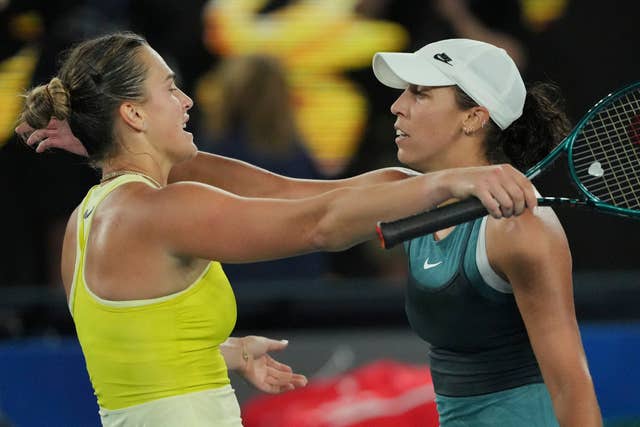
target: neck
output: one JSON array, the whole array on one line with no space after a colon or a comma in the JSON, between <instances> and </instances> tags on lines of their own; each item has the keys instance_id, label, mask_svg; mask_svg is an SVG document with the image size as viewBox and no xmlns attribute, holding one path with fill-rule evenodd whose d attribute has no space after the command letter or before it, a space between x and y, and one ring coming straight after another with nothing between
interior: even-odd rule
<instances>
[{"instance_id":1,"label":"neck","mask_svg":"<svg viewBox=\"0 0 640 427\"><path fill-rule=\"evenodd\" d=\"M482 151L483 148L476 145L458 145L444 152L439 153L431 158L425 160L422 164L415 168L423 173L434 172L447 169L472 167L487 166L491 164Z\"/></svg>"},{"instance_id":2,"label":"neck","mask_svg":"<svg viewBox=\"0 0 640 427\"><path fill-rule=\"evenodd\" d=\"M105 182L114 178L127 174L132 174L146 177L147 178L159 187L163 187L167 185L169 170L165 172L162 167L153 161L145 162L135 162L114 160L103 165L101 182Z\"/></svg>"}]
</instances>

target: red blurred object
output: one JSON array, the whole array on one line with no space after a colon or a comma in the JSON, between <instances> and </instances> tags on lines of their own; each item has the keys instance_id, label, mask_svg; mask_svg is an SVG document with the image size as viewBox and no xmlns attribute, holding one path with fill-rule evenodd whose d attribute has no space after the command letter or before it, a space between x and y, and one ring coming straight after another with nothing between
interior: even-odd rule
<instances>
[{"instance_id":1,"label":"red blurred object","mask_svg":"<svg viewBox=\"0 0 640 427\"><path fill-rule=\"evenodd\" d=\"M381 360L333 378L312 381L304 388L278 395L269 395L261 396L250 401L243 406L243 423L245 427L423 427L438 427L438 419L434 391L430 373L427 366L413 366L387 360Z\"/></svg>"},{"instance_id":2,"label":"red blurred object","mask_svg":"<svg viewBox=\"0 0 640 427\"><path fill-rule=\"evenodd\" d=\"M640 115L635 115L631 121L630 128L628 129L632 143L637 144L635 145L640 145Z\"/></svg>"}]
</instances>

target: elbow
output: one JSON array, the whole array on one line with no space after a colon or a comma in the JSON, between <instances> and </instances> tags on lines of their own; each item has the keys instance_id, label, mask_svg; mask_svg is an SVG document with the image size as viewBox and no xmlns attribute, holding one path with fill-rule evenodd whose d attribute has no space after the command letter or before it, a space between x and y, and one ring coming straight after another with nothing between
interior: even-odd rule
<instances>
[{"instance_id":1,"label":"elbow","mask_svg":"<svg viewBox=\"0 0 640 427\"><path fill-rule=\"evenodd\" d=\"M311 233L311 240L314 250L330 252L342 251L366 240L366 236L363 232L365 221L356 213L354 213L353 200L357 200L357 195L352 188L342 188L332 192L334 197L329 203L325 204L314 222Z\"/></svg>"},{"instance_id":2,"label":"elbow","mask_svg":"<svg viewBox=\"0 0 640 427\"><path fill-rule=\"evenodd\" d=\"M314 227L310 234L311 247L314 252L333 252L339 250L336 235L332 232L332 228L328 221L323 219Z\"/></svg>"},{"instance_id":3,"label":"elbow","mask_svg":"<svg viewBox=\"0 0 640 427\"><path fill-rule=\"evenodd\" d=\"M342 227L340 226L339 222L335 216L327 215L320 220L313 229L311 233L311 244L314 251L327 252L335 252L347 249L353 245L349 237L349 233Z\"/></svg>"}]
</instances>

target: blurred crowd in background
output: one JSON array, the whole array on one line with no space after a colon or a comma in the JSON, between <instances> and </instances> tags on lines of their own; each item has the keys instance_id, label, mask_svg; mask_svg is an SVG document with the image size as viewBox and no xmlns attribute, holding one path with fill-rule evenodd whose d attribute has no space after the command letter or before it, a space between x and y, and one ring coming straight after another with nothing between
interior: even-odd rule
<instances>
[{"instance_id":1,"label":"blurred crowd in background","mask_svg":"<svg viewBox=\"0 0 640 427\"><path fill-rule=\"evenodd\" d=\"M461 37L487 41L507 49L528 81L543 80L558 82L566 99L570 116L575 120L606 93L639 79L640 67L633 50L638 36L633 30L640 8L638 2L586 0L270 0L56 0L0 0L0 232L3 237L0 267L0 286L59 286L59 255L66 218L100 176L83 159L61 151L38 155L17 140L12 131L21 105L20 94L28 87L47 81L55 74L59 54L78 40L116 30L130 30L144 35L177 73L180 87L196 101L188 127L201 150L238 158L286 175L304 178L340 178L380 167L396 165L393 118L388 109L398 93L379 84L371 73L370 60L376 51L412 51L429 42L444 38ZM232 282L320 278L402 278L406 263L397 251L381 251L373 241L340 254L316 254L283 261L225 268ZM640 232L638 222L585 213L559 212L571 241L576 270L616 270L637 268L637 254L621 237ZM550 194L568 191L561 172L553 172L542 181L541 190Z\"/></svg>"}]
</instances>

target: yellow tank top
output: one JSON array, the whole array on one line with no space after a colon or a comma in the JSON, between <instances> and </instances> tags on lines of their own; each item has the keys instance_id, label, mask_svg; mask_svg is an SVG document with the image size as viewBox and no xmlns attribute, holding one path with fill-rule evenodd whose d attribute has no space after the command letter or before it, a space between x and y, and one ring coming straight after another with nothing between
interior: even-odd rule
<instances>
[{"instance_id":1,"label":"yellow tank top","mask_svg":"<svg viewBox=\"0 0 640 427\"><path fill-rule=\"evenodd\" d=\"M230 383L226 366L218 346L229 337L236 321L236 301L228 280L218 262L211 262L196 281L184 290L164 297L134 301L107 301L92 293L84 278L86 247L93 217L99 203L114 189L128 182L139 181L152 185L145 178L134 175L124 175L102 186L94 186L84 199L78 212L77 249L74 277L69 299L69 306L86 362L88 372L100 407L111 410L123 408L162 398L221 387Z\"/></svg>"}]
</instances>

